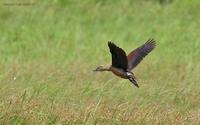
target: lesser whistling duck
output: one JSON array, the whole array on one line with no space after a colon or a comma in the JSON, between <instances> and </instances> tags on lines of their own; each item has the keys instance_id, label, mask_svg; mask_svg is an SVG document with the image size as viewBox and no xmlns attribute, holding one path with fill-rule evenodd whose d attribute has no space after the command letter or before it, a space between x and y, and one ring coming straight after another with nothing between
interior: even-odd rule
<instances>
[{"instance_id":1,"label":"lesser whistling duck","mask_svg":"<svg viewBox=\"0 0 200 125\"><path fill-rule=\"evenodd\" d=\"M129 79L135 86L139 88L139 86L137 83L136 79L134 75L131 71L133 69L141 62L143 58L155 48L156 44L154 39L149 39L148 41L139 47L129 53L127 57L125 51L121 48L120 48L110 41L108 41L108 46L110 50L110 52L112 56L112 64L111 66L107 68L102 66L97 67L94 71L110 71L114 73L116 75L120 77L125 79Z\"/></svg>"}]
</instances>

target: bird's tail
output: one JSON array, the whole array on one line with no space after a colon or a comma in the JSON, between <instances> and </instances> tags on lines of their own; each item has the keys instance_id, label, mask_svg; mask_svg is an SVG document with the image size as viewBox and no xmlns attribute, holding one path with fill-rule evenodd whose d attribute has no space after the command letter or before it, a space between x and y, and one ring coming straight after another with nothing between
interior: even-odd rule
<instances>
[{"instance_id":1,"label":"bird's tail","mask_svg":"<svg viewBox=\"0 0 200 125\"><path fill-rule=\"evenodd\" d=\"M136 80L135 79L131 77L130 79L129 77L129 81L134 84L138 89L139 87L139 85L138 85Z\"/></svg>"}]
</instances>

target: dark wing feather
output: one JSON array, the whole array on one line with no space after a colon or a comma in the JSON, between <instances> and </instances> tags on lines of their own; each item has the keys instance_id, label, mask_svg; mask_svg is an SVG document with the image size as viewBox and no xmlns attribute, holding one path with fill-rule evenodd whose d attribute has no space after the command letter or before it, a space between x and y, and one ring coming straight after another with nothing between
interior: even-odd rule
<instances>
[{"instance_id":1,"label":"dark wing feather","mask_svg":"<svg viewBox=\"0 0 200 125\"><path fill-rule=\"evenodd\" d=\"M126 54L123 49L120 48L113 43L109 41L108 44L108 46L110 50L112 57L112 66L114 67L124 69L122 70L126 71L128 67L128 62Z\"/></svg>"},{"instance_id":2,"label":"dark wing feather","mask_svg":"<svg viewBox=\"0 0 200 125\"><path fill-rule=\"evenodd\" d=\"M128 71L130 71L138 65L147 54L148 56L148 52L149 53L154 49L156 45L155 40L151 39L149 39L146 43L132 51L132 52L129 53L127 59L128 57Z\"/></svg>"}]
</instances>

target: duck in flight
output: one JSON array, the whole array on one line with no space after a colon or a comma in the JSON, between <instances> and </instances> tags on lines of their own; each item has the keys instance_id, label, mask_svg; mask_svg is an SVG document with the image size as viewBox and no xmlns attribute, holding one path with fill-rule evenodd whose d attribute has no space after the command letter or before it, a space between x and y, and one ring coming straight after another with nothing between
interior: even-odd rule
<instances>
[{"instance_id":1,"label":"duck in flight","mask_svg":"<svg viewBox=\"0 0 200 125\"><path fill-rule=\"evenodd\" d=\"M137 83L136 78L131 70L135 68L142 60L143 58L155 48L156 44L154 39L149 39L148 41L139 47L129 53L128 56L126 55L125 51L121 48L120 48L110 41L108 41L108 46L110 50L110 52L112 56L112 65L109 67L105 67L101 66L97 67L94 71L101 71L99 72L106 71L110 71L114 73L116 75L122 78L127 79L137 87L139 88L139 86Z\"/></svg>"}]
</instances>

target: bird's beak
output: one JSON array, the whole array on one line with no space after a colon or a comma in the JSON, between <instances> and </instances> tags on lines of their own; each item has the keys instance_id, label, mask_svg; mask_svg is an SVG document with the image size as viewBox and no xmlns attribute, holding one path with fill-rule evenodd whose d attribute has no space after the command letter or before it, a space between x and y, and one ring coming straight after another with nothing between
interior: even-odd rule
<instances>
[{"instance_id":1,"label":"bird's beak","mask_svg":"<svg viewBox=\"0 0 200 125\"><path fill-rule=\"evenodd\" d=\"M98 68L97 68L92 71L96 72L98 71Z\"/></svg>"},{"instance_id":2,"label":"bird's beak","mask_svg":"<svg viewBox=\"0 0 200 125\"><path fill-rule=\"evenodd\" d=\"M139 85L138 85L136 80L133 78L128 79L132 82L130 83L133 83L138 89L139 87Z\"/></svg>"}]
</instances>

